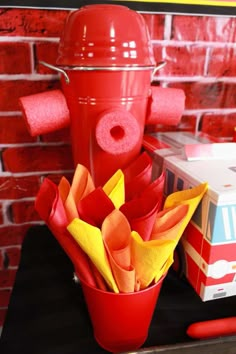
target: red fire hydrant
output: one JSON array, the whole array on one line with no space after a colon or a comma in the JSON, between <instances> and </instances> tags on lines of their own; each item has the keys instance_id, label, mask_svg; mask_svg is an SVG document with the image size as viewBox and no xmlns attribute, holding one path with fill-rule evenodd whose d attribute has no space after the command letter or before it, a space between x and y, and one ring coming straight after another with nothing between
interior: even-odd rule
<instances>
[{"instance_id":1,"label":"red fire hydrant","mask_svg":"<svg viewBox=\"0 0 236 354\"><path fill-rule=\"evenodd\" d=\"M60 40L56 67L44 62L43 64L60 72L62 89L19 98L25 120L31 135L38 135L70 125L73 157L75 165L79 162L88 168L94 180L96 186L104 184L118 168L124 168L138 156L142 147L142 142L145 124L177 124L184 109L185 94L182 90L157 87L151 86L152 77L157 67L154 59L153 50L145 21L142 15L124 6L103 4L85 6L70 13L66 21L63 33Z\"/></svg>"}]
</instances>

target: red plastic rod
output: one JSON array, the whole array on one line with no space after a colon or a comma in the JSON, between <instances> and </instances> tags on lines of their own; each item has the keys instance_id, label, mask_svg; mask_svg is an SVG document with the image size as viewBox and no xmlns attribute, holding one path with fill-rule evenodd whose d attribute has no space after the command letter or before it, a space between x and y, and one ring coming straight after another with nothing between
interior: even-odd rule
<instances>
[{"instance_id":1,"label":"red plastic rod","mask_svg":"<svg viewBox=\"0 0 236 354\"><path fill-rule=\"evenodd\" d=\"M202 339L212 338L221 336L232 335L236 334L236 317L227 317L229 318L224 318L199 322L194 323L190 325L187 329L187 335L193 338Z\"/></svg>"}]
</instances>

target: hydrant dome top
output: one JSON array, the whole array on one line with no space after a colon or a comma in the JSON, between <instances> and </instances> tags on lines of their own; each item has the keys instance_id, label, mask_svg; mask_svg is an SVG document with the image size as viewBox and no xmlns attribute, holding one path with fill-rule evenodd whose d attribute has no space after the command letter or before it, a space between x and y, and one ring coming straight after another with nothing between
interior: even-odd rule
<instances>
[{"instance_id":1,"label":"hydrant dome top","mask_svg":"<svg viewBox=\"0 0 236 354\"><path fill-rule=\"evenodd\" d=\"M95 5L87 5L71 12L68 16L65 23L63 32L60 40L58 52L57 65L71 67L69 66L98 67L143 66L156 66L152 45L146 23L142 15L123 5L97 4Z\"/></svg>"}]
</instances>

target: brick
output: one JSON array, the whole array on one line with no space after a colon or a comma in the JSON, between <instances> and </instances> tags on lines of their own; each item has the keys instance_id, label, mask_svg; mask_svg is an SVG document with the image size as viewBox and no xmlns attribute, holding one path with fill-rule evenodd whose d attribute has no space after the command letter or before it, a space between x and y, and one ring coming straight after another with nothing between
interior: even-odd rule
<instances>
[{"instance_id":1,"label":"brick","mask_svg":"<svg viewBox=\"0 0 236 354\"><path fill-rule=\"evenodd\" d=\"M21 201L13 203L12 203L10 207L11 211L12 222L16 224L19 224L27 222L36 221L41 221L41 220L38 214L35 209L33 201Z\"/></svg>"},{"instance_id":2,"label":"brick","mask_svg":"<svg viewBox=\"0 0 236 354\"><path fill-rule=\"evenodd\" d=\"M19 247L9 247L4 250L5 256L8 260L8 267L18 267L20 260L21 252L21 248Z\"/></svg>"},{"instance_id":3,"label":"brick","mask_svg":"<svg viewBox=\"0 0 236 354\"><path fill-rule=\"evenodd\" d=\"M1 59L0 64L0 74L22 74L31 73L31 51L29 43L6 42L2 42L0 45L0 55Z\"/></svg>"},{"instance_id":4,"label":"brick","mask_svg":"<svg viewBox=\"0 0 236 354\"><path fill-rule=\"evenodd\" d=\"M173 16L172 25L172 34L171 39L182 41L204 41L206 33L203 29L205 21L204 22L204 17L200 16L191 16L185 15L187 16L175 15L177 16Z\"/></svg>"},{"instance_id":5,"label":"brick","mask_svg":"<svg viewBox=\"0 0 236 354\"><path fill-rule=\"evenodd\" d=\"M26 125L22 117L20 116L1 116L0 119L0 138L1 144L27 143L37 141L37 137L31 137L26 127Z\"/></svg>"},{"instance_id":6,"label":"brick","mask_svg":"<svg viewBox=\"0 0 236 354\"><path fill-rule=\"evenodd\" d=\"M15 177L11 176L9 177L5 177L0 175L0 199L10 200L11 199L15 200L17 199L29 197L34 197L36 194L38 190L40 185L40 181L38 176L33 176Z\"/></svg>"},{"instance_id":7,"label":"brick","mask_svg":"<svg viewBox=\"0 0 236 354\"><path fill-rule=\"evenodd\" d=\"M44 134L41 137L41 141L44 142L62 142L69 143L70 141L70 128L68 127L61 129L50 133Z\"/></svg>"},{"instance_id":8,"label":"brick","mask_svg":"<svg viewBox=\"0 0 236 354\"><path fill-rule=\"evenodd\" d=\"M211 16L213 17L205 18L205 25L203 29L201 29L205 32L206 40L209 41L214 41L228 43L235 43L236 37L236 18L230 17L219 16L219 17L215 16Z\"/></svg>"},{"instance_id":9,"label":"brick","mask_svg":"<svg viewBox=\"0 0 236 354\"><path fill-rule=\"evenodd\" d=\"M2 154L4 169L7 171L16 173L19 172L54 171L73 169L73 165L71 149L69 145L64 146L35 146L27 147L9 148L5 150Z\"/></svg>"},{"instance_id":10,"label":"brick","mask_svg":"<svg viewBox=\"0 0 236 354\"><path fill-rule=\"evenodd\" d=\"M204 74L204 67L206 55L206 48L196 45L174 46L167 46L162 48L163 55L160 59L160 50L161 49L157 48L157 56L155 50L155 45L154 50L156 61L165 61L166 63L165 67L158 72L158 74L169 76L175 76L173 75L182 76L199 76Z\"/></svg>"},{"instance_id":11,"label":"brick","mask_svg":"<svg viewBox=\"0 0 236 354\"><path fill-rule=\"evenodd\" d=\"M70 129L69 127L67 128L59 129L59 130L49 133L41 135L41 141L45 142L43 143L48 143L52 142L54 143L59 142L70 143L71 139L70 138Z\"/></svg>"},{"instance_id":12,"label":"brick","mask_svg":"<svg viewBox=\"0 0 236 354\"><path fill-rule=\"evenodd\" d=\"M17 270L15 269L3 269L1 270L0 271L0 288L5 288L12 287L14 284L16 274Z\"/></svg>"},{"instance_id":13,"label":"brick","mask_svg":"<svg viewBox=\"0 0 236 354\"><path fill-rule=\"evenodd\" d=\"M206 109L225 108L230 106L226 102L227 91L229 88L227 87L228 85L222 82L205 83L193 82L186 82L184 83L173 83L168 85L168 87L172 87L181 88L185 92L186 98L185 105L185 109Z\"/></svg>"},{"instance_id":14,"label":"brick","mask_svg":"<svg viewBox=\"0 0 236 354\"><path fill-rule=\"evenodd\" d=\"M24 80L6 81L0 80L1 94L0 107L0 111L15 111L20 110L19 101L18 103L19 98L25 96L53 89L59 88L60 84L59 80L55 80L47 81L49 80L42 81Z\"/></svg>"},{"instance_id":15,"label":"brick","mask_svg":"<svg viewBox=\"0 0 236 354\"><path fill-rule=\"evenodd\" d=\"M236 94L235 96L236 88L236 84L234 83L226 85L225 90L225 96L224 107L226 108L230 108L234 109L236 106Z\"/></svg>"},{"instance_id":16,"label":"brick","mask_svg":"<svg viewBox=\"0 0 236 354\"><path fill-rule=\"evenodd\" d=\"M236 76L236 48L224 47L222 48L212 48L211 51L209 58L209 61L207 75L210 76L215 76L219 77L224 76L228 77L231 76Z\"/></svg>"},{"instance_id":17,"label":"brick","mask_svg":"<svg viewBox=\"0 0 236 354\"><path fill-rule=\"evenodd\" d=\"M58 43L52 42L44 42L42 43L36 43L34 47L35 61L36 69L37 73L44 74L55 74L55 71L48 68L40 64L39 61L44 61L53 65L56 65L56 60L58 56Z\"/></svg>"},{"instance_id":18,"label":"brick","mask_svg":"<svg viewBox=\"0 0 236 354\"><path fill-rule=\"evenodd\" d=\"M2 204L0 204L0 224L3 224L3 211Z\"/></svg>"},{"instance_id":19,"label":"brick","mask_svg":"<svg viewBox=\"0 0 236 354\"><path fill-rule=\"evenodd\" d=\"M172 39L176 40L185 41L208 41L229 43L230 42L234 43L236 38L236 19L232 17L202 16L178 16L173 16L172 31Z\"/></svg>"},{"instance_id":20,"label":"brick","mask_svg":"<svg viewBox=\"0 0 236 354\"><path fill-rule=\"evenodd\" d=\"M211 136L218 137L227 137L232 138L234 133L234 129L236 126L236 113L231 113L233 114L205 114L202 116L201 123L201 131Z\"/></svg>"},{"instance_id":21,"label":"brick","mask_svg":"<svg viewBox=\"0 0 236 354\"><path fill-rule=\"evenodd\" d=\"M4 267L4 250L0 249L0 269L3 269Z\"/></svg>"},{"instance_id":22,"label":"brick","mask_svg":"<svg viewBox=\"0 0 236 354\"><path fill-rule=\"evenodd\" d=\"M177 130L180 131L185 131L194 132L196 131L196 127L197 119L196 115L183 115L180 122L177 127Z\"/></svg>"},{"instance_id":23,"label":"brick","mask_svg":"<svg viewBox=\"0 0 236 354\"><path fill-rule=\"evenodd\" d=\"M6 316L7 312L7 309L2 309L4 308L0 309L0 327L3 326Z\"/></svg>"},{"instance_id":24,"label":"brick","mask_svg":"<svg viewBox=\"0 0 236 354\"><path fill-rule=\"evenodd\" d=\"M32 225L30 224L27 224L23 225L19 225L21 226L15 225L11 225L3 227L0 228L0 247L10 246L17 245L21 245L28 230Z\"/></svg>"},{"instance_id":25,"label":"brick","mask_svg":"<svg viewBox=\"0 0 236 354\"><path fill-rule=\"evenodd\" d=\"M147 25L148 29L151 39L156 40L160 40L164 39L164 30L165 20L165 16L160 14L142 14L142 15L144 18Z\"/></svg>"},{"instance_id":26,"label":"brick","mask_svg":"<svg viewBox=\"0 0 236 354\"><path fill-rule=\"evenodd\" d=\"M5 9L0 9L0 27L1 35L12 36L18 36L41 37L60 37L64 26L65 20L70 10L61 10L31 9L13 9Z\"/></svg>"},{"instance_id":27,"label":"brick","mask_svg":"<svg viewBox=\"0 0 236 354\"><path fill-rule=\"evenodd\" d=\"M11 289L0 289L0 307L7 307L9 304L10 299L12 291Z\"/></svg>"}]
</instances>

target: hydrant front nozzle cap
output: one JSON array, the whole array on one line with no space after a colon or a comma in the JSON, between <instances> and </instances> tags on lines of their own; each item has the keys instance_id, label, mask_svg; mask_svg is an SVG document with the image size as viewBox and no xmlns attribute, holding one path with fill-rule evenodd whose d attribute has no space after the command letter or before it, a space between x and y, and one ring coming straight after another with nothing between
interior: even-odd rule
<instances>
[{"instance_id":1,"label":"hydrant front nozzle cap","mask_svg":"<svg viewBox=\"0 0 236 354\"><path fill-rule=\"evenodd\" d=\"M87 5L71 12L67 17L62 35L59 43L58 56L56 64L62 66L90 66L94 67L125 66L155 66L156 64L147 25L143 16L125 6L109 4L98 4L94 5Z\"/></svg>"}]
</instances>

